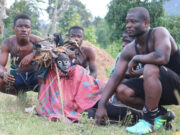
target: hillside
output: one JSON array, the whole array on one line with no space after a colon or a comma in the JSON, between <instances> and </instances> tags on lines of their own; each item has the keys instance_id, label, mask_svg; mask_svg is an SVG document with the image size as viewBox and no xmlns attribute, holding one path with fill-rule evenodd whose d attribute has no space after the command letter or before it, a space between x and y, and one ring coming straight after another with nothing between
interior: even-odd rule
<instances>
[{"instance_id":1,"label":"hillside","mask_svg":"<svg viewBox=\"0 0 180 135\"><path fill-rule=\"evenodd\" d=\"M96 54L96 63L98 75L97 78L101 80L105 80L104 81L108 79L107 74L107 69L109 72L108 68L109 70L112 66L113 67L115 61L106 51L102 49L97 47L91 43L87 41L83 41L82 45L91 47L92 48L93 48Z\"/></svg>"}]
</instances>

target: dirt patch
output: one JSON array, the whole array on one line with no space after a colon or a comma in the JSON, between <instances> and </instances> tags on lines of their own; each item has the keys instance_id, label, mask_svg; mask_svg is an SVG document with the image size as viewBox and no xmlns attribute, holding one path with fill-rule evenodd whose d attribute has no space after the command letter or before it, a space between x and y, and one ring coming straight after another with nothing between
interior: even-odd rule
<instances>
[{"instance_id":1,"label":"dirt patch","mask_svg":"<svg viewBox=\"0 0 180 135\"><path fill-rule=\"evenodd\" d=\"M93 48L96 54L96 61L97 71L98 73L97 78L104 81L108 79L107 72L108 69L108 72L110 68L112 68L115 62L115 61L106 51L102 49L97 47L91 43L87 41L83 41L82 45L91 47L92 48Z\"/></svg>"}]
</instances>

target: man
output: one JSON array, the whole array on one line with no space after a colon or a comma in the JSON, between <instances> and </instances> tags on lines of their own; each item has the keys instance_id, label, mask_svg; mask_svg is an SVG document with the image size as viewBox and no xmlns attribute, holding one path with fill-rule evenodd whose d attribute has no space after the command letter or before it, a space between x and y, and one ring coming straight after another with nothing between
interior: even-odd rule
<instances>
[{"instance_id":1,"label":"man","mask_svg":"<svg viewBox=\"0 0 180 135\"><path fill-rule=\"evenodd\" d=\"M136 133L143 134L152 132L162 127L165 122L168 122L174 118L173 114L160 106L160 105L165 104L178 104L174 94L174 89L178 89L180 92L180 52L173 38L168 31L168 30L163 27L159 27L150 29L150 20L149 13L146 8L140 7L136 7L129 11L126 17L126 29L129 35L136 38L135 40L126 46L123 50L114 72L104 89L101 100L100 100L98 105L98 109L96 113L96 121L98 125L107 115L105 108L105 104L109 98L114 92L116 89L117 95L121 102L127 105L134 107L143 107L143 118L137 124L132 127L125 128L126 130L132 133ZM132 69L139 63L144 64L143 74L143 78L128 79L128 81L121 83L125 74L127 67L130 74L135 74Z\"/></svg>"},{"instance_id":2,"label":"man","mask_svg":"<svg viewBox=\"0 0 180 135\"><path fill-rule=\"evenodd\" d=\"M122 49L129 43L133 41L134 39L134 38L129 36L127 32L125 31L122 35ZM112 69L110 73L110 77L114 71L116 65L118 60L119 60L121 53L121 51L116 58L116 61L113 68Z\"/></svg>"},{"instance_id":3,"label":"man","mask_svg":"<svg viewBox=\"0 0 180 135\"><path fill-rule=\"evenodd\" d=\"M97 75L97 72L95 60L96 59L95 57L95 53L92 48L86 46L82 46L82 44L84 36L84 29L82 27L76 26L74 26L69 29L69 31L68 36L69 40L75 40L80 47L80 51L76 54L76 58L75 59L74 64L77 64L82 66L88 70L90 70L90 75L94 77L95 79Z\"/></svg>"},{"instance_id":4,"label":"man","mask_svg":"<svg viewBox=\"0 0 180 135\"><path fill-rule=\"evenodd\" d=\"M2 44L0 55L0 84L0 92L16 95L21 91L26 92L24 91L32 90L36 85L37 87L37 79L35 75L35 71L33 66L31 63L34 56L33 51L33 42L36 42L41 40L42 39L34 35L30 35L31 31L32 31L31 24L31 20L28 15L24 14L20 14L15 17L13 29L16 35L11 36L3 41ZM5 67L7 63L9 53L11 57L10 74Z\"/></svg>"}]
</instances>

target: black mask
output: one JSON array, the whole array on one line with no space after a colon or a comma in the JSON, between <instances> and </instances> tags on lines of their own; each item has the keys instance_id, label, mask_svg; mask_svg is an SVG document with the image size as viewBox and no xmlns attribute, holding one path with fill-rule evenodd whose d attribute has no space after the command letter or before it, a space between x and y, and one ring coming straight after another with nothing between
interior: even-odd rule
<instances>
[{"instance_id":1,"label":"black mask","mask_svg":"<svg viewBox=\"0 0 180 135\"><path fill-rule=\"evenodd\" d=\"M63 53L61 54L60 54L56 60L57 67L61 70L62 73L67 74L69 72L69 68L71 64L70 63L69 57L65 54Z\"/></svg>"}]
</instances>

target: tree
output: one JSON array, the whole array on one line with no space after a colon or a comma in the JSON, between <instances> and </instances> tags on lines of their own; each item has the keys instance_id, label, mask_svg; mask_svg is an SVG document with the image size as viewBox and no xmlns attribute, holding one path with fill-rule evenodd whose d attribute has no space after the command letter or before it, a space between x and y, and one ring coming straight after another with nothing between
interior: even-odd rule
<instances>
[{"instance_id":1,"label":"tree","mask_svg":"<svg viewBox=\"0 0 180 135\"><path fill-rule=\"evenodd\" d=\"M85 30L84 34L85 33L84 39L89 41L94 44L96 44L97 40L97 37L95 33L95 29L94 26L90 25L92 26L90 26L87 28L85 28L84 32Z\"/></svg>"},{"instance_id":2,"label":"tree","mask_svg":"<svg viewBox=\"0 0 180 135\"><path fill-rule=\"evenodd\" d=\"M69 6L72 1L73 0L50 0L48 1L49 5L47 9L47 11L49 14L50 23L48 25L45 31L45 35L47 35L49 33L55 33L57 25L58 20L63 16L65 11L67 10Z\"/></svg>"},{"instance_id":3,"label":"tree","mask_svg":"<svg viewBox=\"0 0 180 135\"><path fill-rule=\"evenodd\" d=\"M43 2L39 0L30 0L32 1L26 0L22 0L20 1L15 1L11 7L7 11L7 16L8 16L4 21L6 27L5 30L6 28L4 35L5 33L5 37L9 37L8 36L13 34L12 28L13 24L13 20L17 14L21 13L25 13L29 15L32 21L32 26L33 30L32 33L38 34L40 37L40 33L38 31L40 24L39 26L39 21L38 19L41 12L41 8L40 8L37 6L39 2Z\"/></svg>"},{"instance_id":4,"label":"tree","mask_svg":"<svg viewBox=\"0 0 180 135\"><path fill-rule=\"evenodd\" d=\"M84 5L78 0L73 0L73 2L69 5L67 10L65 11L63 16L58 20L58 26L60 30L61 28L61 32L66 33L67 33L69 28L74 25L78 25L84 27L84 28L88 28L91 24L91 21L92 17L91 13L89 13Z\"/></svg>"},{"instance_id":5,"label":"tree","mask_svg":"<svg viewBox=\"0 0 180 135\"><path fill-rule=\"evenodd\" d=\"M96 17L93 23L94 27L95 25L96 31L96 33L95 31L97 38L97 43L101 45L100 46L103 48L106 48L109 43L109 35L110 37L109 31L110 31L107 23L106 20L99 17Z\"/></svg>"},{"instance_id":6,"label":"tree","mask_svg":"<svg viewBox=\"0 0 180 135\"><path fill-rule=\"evenodd\" d=\"M179 22L180 18L180 15L173 15L171 16L166 16L162 18L163 22L162 20L162 26L166 27L169 31L175 40L176 42L180 44L180 20Z\"/></svg>"},{"instance_id":7,"label":"tree","mask_svg":"<svg viewBox=\"0 0 180 135\"><path fill-rule=\"evenodd\" d=\"M109 10L105 18L107 20L110 30L110 41L119 40L121 36L125 29L125 20L127 13L130 9L134 7L141 6L147 8L150 14L151 22L151 27L153 27L160 26L162 23L162 18L164 15L163 3L168 0L150 0L152 1L146 0L112 0L109 5Z\"/></svg>"},{"instance_id":8,"label":"tree","mask_svg":"<svg viewBox=\"0 0 180 135\"><path fill-rule=\"evenodd\" d=\"M4 30L4 24L3 19L5 19L6 15L6 0L1 0L0 3L0 38L3 38Z\"/></svg>"}]
</instances>

